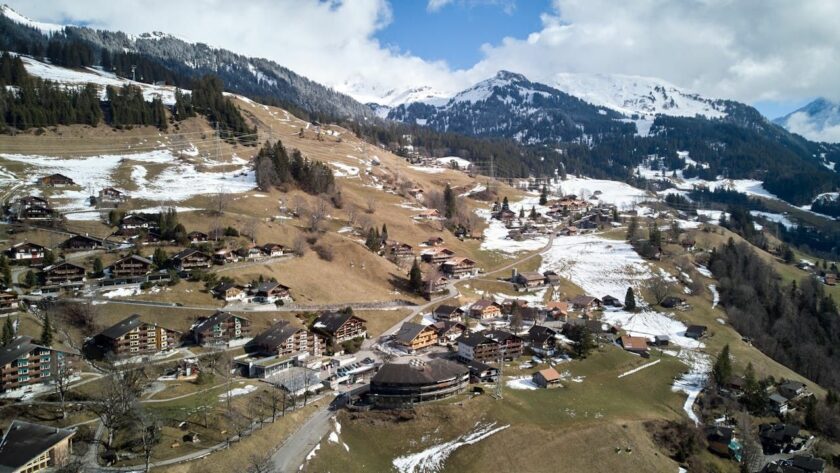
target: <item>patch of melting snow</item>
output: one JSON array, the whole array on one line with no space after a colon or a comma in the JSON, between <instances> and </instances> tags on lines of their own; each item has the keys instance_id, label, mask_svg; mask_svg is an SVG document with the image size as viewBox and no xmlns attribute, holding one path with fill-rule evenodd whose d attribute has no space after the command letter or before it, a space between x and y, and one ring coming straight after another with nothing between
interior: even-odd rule
<instances>
[{"instance_id":1,"label":"patch of melting snow","mask_svg":"<svg viewBox=\"0 0 840 473\"><path fill-rule=\"evenodd\" d=\"M716 287L716 285L712 284L708 286L708 287L712 295L712 309L716 308L719 303L720 299L719 293Z\"/></svg>"},{"instance_id":2,"label":"patch of melting snow","mask_svg":"<svg viewBox=\"0 0 840 473\"><path fill-rule=\"evenodd\" d=\"M459 437L454 440L430 447L420 452L395 458L392 463L399 473L435 473L441 471L447 458L456 450L461 447L477 443L509 427L509 425L496 427L496 422L482 425L477 424L474 431Z\"/></svg>"},{"instance_id":3,"label":"patch of melting snow","mask_svg":"<svg viewBox=\"0 0 840 473\"><path fill-rule=\"evenodd\" d=\"M522 376L509 379L506 382L506 386L512 389L519 390L536 390L540 388L532 381L531 377L526 376Z\"/></svg>"},{"instance_id":4,"label":"patch of melting snow","mask_svg":"<svg viewBox=\"0 0 840 473\"><path fill-rule=\"evenodd\" d=\"M312 449L306 457L306 461L309 461L315 457L317 452L320 448L320 443L319 443Z\"/></svg>"},{"instance_id":5,"label":"patch of melting snow","mask_svg":"<svg viewBox=\"0 0 840 473\"><path fill-rule=\"evenodd\" d=\"M107 298L124 297L128 297L143 294L139 287L133 287L131 288L122 288L108 291L101 294L101 296Z\"/></svg>"},{"instance_id":6,"label":"patch of melting snow","mask_svg":"<svg viewBox=\"0 0 840 473\"><path fill-rule=\"evenodd\" d=\"M228 396L233 397L244 395L248 394L257 390L257 386L253 385L247 385L241 388L236 388L232 389L227 392L223 393L218 396L221 401L225 400Z\"/></svg>"},{"instance_id":7,"label":"patch of melting snow","mask_svg":"<svg viewBox=\"0 0 840 473\"><path fill-rule=\"evenodd\" d=\"M655 365L659 363L662 360L655 360L655 361L648 363L645 364L625 372L619 375L618 374L618 378L622 378L640 371L644 369Z\"/></svg>"}]
</instances>

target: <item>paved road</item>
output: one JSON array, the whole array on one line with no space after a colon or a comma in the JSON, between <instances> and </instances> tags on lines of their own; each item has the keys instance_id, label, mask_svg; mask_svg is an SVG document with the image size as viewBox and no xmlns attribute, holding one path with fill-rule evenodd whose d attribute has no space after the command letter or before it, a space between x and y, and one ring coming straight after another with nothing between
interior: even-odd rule
<instances>
[{"instance_id":1,"label":"paved road","mask_svg":"<svg viewBox=\"0 0 840 473\"><path fill-rule=\"evenodd\" d=\"M298 471L301 464L305 461L306 457L329 431L331 427L330 422L335 413L325 408L315 413L289 437L271 457L271 462L277 473L293 473Z\"/></svg>"}]
</instances>

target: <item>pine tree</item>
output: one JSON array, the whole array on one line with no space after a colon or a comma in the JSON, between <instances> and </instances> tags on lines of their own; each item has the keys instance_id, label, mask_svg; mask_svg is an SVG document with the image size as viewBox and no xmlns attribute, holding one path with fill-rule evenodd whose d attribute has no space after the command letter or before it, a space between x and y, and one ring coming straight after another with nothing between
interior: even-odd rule
<instances>
[{"instance_id":1,"label":"pine tree","mask_svg":"<svg viewBox=\"0 0 840 473\"><path fill-rule=\"evenodd\" d=\"M416 257L409 272L409 287L412 291L417 292L422 291L423 286L422 272Z\"/></svg>"},{"instance_id":2,"label":"pine tree","mask_svg":"<svg viewBox=\"0 0 840 473\"><path fill-rule=\"evenodd\" d=\"M724 386L732 376L732 365L730 355L730 349L728 344L723 347L714 364L712 372L715 383L719 386Z\"/></svg>"},{"instance_id":3,"label":"pine tree","mask_svg":"<svg viewBox=\"0 0 840 473\"><path fill-rule=\"evenodd\" d=\"M520 207L519 216L520 220L521 219L525 218L525 214L524 207Z\"/></svg>"},{"instance_id":4,"label":"pine tree","mask_svg":"<svg viewBox=\"0 0 840 473\"><path fill-rule=\"evenodd\" d=\"M27 287L32 288L36 287L38 284L38 278L34 271L30 270L26 272L25 276L24 281Z\"/></svg>"},{"instance_id":5,"label":"pine tree","mask_svg":"<svg viewBox=\"0 0 840 473\"><path fill-rule=\"evenodd\" d=\"M104 270L102 260L98 257L96 257L93 262L92 267L93 271L93 275L96 277L100 277L103 273Z\"/></svg>"},{"instance_id":6,"label":"pine tree","mask_svg":"<svg viewBox=\"0 0 840 473\"><path fill-rule=\"evenodd\" d=\"M14 339L15 335L14 326L10 316L7 315L3 326L2 335L0 336L0 340L3 346L7 345Z\"/></svg>"},{"instance_id":7,"label":"pine tree","mask_svg":"<svg viewBox=\"0 0 840 473\"><path fill-rule=\"evenodd\" d=\"M639 224L638 220L636 216L632 216L628 224L627 237L630 242L636 242L638 237L639 228Z\"/></svg>"},{"instance_id":8,"label":"pine tree","mask_svg":"<svg viewBox=\"0 0 840 473\"><path fill-rule=\"evenodd\" d=\"M40 344L44 346L50 347L52 343L53 338L52 329L49 316L45 314L44 323L40 339Z\"/></svg>"},{"instance_id":9,"label":"pine tree","mask_svg":"<svg viewBox=\"0 0 840 473\"><path fill-rule=\"evenodd\" d=\"M634 291L632 287L628 287L625 297L624 305L626 310L631 311L636 310L636 303Z\"/></svg>"},{"instance_id":10,"label":"pine tree","mask_svg":"<svg viewBox=\"0 0 840 473\"><path fill-rule=\"evenodd\" d=\"M444 216L448 219L454 217L456 210L457 203L456 202L456 197L450 185L447 183L446 187L445 187L443 196L444 200Z\"/></svg>"},{"instance_id":11,"label":"pine tree","mask_svg":"<svg viewBox=\"0 0 840 473\"><path fill-rule=\"evenodd\" d=\"M535 220L537 219L538 215L536 211L534 206L532 206L529 216L530 219Z\"/></svg>"},{"instance_id":12,"label":"pine tree","mask_svg":"<svg viewBox=\"0 0 840 473\"><path fill-rule=\"evenodd\" d=\"M388 232L386 224L383 223L382 229L380 235L380 239L383 245L387 244L388 238Z\"/></svg>"},{"instance_id":13,"label":"pine tree","mask_svg":"<svg viewBox=\"0 0 840 473\"><path fill-rule=\"evenodd\" d=\"M540 196L539 201L539 205L543 205L543 206L547 204L548 196L547 186L543 185Z\"/></svg>"},{"instance_id":14,"label":"pine tree","mask_svg":"<svg viewBox=\"0 0 840 473\"><path fill-rule=\"evenodd\" d=\"M153 261L155 265L159 270L165 268L169 260L169 258L166 252L163 248L156 248L153 255Z\"/></svg>"},{"instance_id":15,"label":"pine tree","mask_svg":"<svg viewBox=\"0 0 840 473\"><path fill-rule=\"evenodd\" d=\"M506 195L503 199L502 204L502 210L509 210L509 201L507 196Z\"/></svg>"},{"instance_id":16,"label":"pine tree","mask_svg":"<svg viewBox=\"0 0 840 473\"><path fill-rule=\"evenodd\" d=\"M43 263L44 266L48 266L54 264L56 260L55 258L55 254L51 251L50 250L46 250L44 254Z\"/></svg>"}]
</instances>

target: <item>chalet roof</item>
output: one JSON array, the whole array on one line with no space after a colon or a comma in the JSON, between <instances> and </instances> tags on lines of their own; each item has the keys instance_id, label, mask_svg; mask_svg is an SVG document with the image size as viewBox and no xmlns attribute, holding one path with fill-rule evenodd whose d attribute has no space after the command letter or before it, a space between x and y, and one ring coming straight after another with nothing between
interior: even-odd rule
<instances>
[{"instance_id":1,"label":"chalet roof","mask_svg":"<svg viewBox=\"0 0 840 473\"><path fill-rule=\"evenodd\" d=\"M62 261L43 268L43 272L49 272L56 269L69 266L80 270L85 271L84 267L66 261Z\"/></svg>"},{"instance_id":2,"label":"chalet roof","mask_svg":"<svg viewBox=\"0 0 840 473\"><path fill-rule=\"evenodd\" d=\"M411 322L406 322L401 326L399 330L395 335L395 339L404 343L410 343L427 328L430 326Z\"/></svg>"},{"instance_id":3,"label":"chalet roof","mask_svg":"<svg viewBox=\"0 0 840 473\"><path fill-rule=\"evenodd\" d=\"M263 251L270 251L271 249L278 248L282 249L285 248L283 245L275 243L267 243L262 246Z\"/></svg>"},{"instance_id":4,"label":"chalet roof","mask_svg":"<svg viewBox=\"0 0 840 473\"><path fill-rule=\"evenodd\" d=\"M496 303L490 300L484 299L480 299L474 303L470 306L470 310L483 310L491 306L497 305L496 304Z\"/></svg>"},{"instance_id":5,"label":"chalet roof","mask_svg":"<svg viewBox=\"0 0 840 473\"><path fill-rule=\"evenodd\" d=\"M34 249L47 250L44 246L34 243L30 242L21 242L14 245L10 248L10 252L13 252L17 250L23 250Z\"/></svg>"},{"instance_id":6,"label":"chalet roof","mask_svg":"<svg viewBox=\"0 0 840 473\"><path fill-rule=\"evenodd\" d=\"M443 265L450 265L452 266L464 264L469 265L474 265L475 263L474 261L466 257L453 257L443 263Z\"/></svg>"},{"instance_id":7,"label":"chalet roof","mask_svg":"<svg viewBox=\"0 0 840 473\"><path fill-rule=\"evenodd\" d=\"M386 384L385 385L399 384L404 385L428 385L466 375L470 372L466 366L451 361L439 359L435 359L418 366L407 364L385 363L371 380L371 386Z\"/></svg>"},{"instance_id":8,"label":"chalet roof","mask_svg":"<svg viewBox=\"0 0 840 473\"><path fill-rule=\"evenodd\" d=\"M463 312L460 307L449 305L442 305L434 309L433 313L436 314L446 315L450 315L456 312Z\"/></svg>"},{"instance_id":9,"label":"chalet roof","mask_svg":"<svg viewBox=\"0 0 840 473\"><path fill-rule=\"evenodd\" d=\"M643 337L638 337L623 335L620 340L622 346L627 350L648 350L648 344L647 340Z\"/></svg>"},{"instance_id":10,"label":"chalet roof","mask_svg":"<svg viewBox=\"0 0 840 473\"><path fill-rule=\"evenodd\" d=\"M199 255L209 260L210 256L196 249L192 248L186 248L178 253L171 258L175 260L180 260L193 255Z\"/></svg>"},{"instance_id":11,"label":"chalet roof","mask_svg":"<svg viewBox=\"0 0 840 473\"><path fill-rule=\"evenodd\" d=\"M546 307L550 310L557 310L561 312L568 312L569 306L568 302L562 301L551 301L546 304Z\"/></svg>"},{"instance_id":12,"label":"chalet roof","mask_svg":"<svg viewBox=\"0 0 840 473\"><path fill-rule=\"evenodd\" d=\"M100 192L103 193L110 193L118 195L121 195L123 192L113 187L107 187L102 189Z\"/></svg>"},{"instance_id":13,"label":"chalet roof","mask_svg":"<svg viewBox=\"0 0 840 473\"><path fill-rule=\"evenodd\" d=\"M519 277L529 281L535 280L540 281L545 279L545 276L541 274L538 272L533 271L530 271L526 272L522 272L518 273Z\"/></svg>"},{"instance_id":14,"label":"chalet roof","mask_svg":"<svg viewBox=\"0 0 840 473\"><path fill-rule=\"evenodd\" d=\"M0 348L0 367L5 365L14 360L31 351L39 345L32 344L32 337L24 336L19 336L6 345Z\"/></svg>"},{"instance_id":15,"label":"chalet roof","mask_svg":"<svg viewBox=\"0 0 840 473\"><path fill-rule=\"evenodd\" d=\"M496 329L484 331L484 335L489 338L498 342L506 342L510 340L517 341L521 341L521 338L512 333L502 330Z\"/></svg>"},{"instance_id":16,"label":"chalet roof","mask_svg":"<svg viewBox=\"0 0 840 473\"><path fill-rule=\"evenodd\" d=\"M233 317L239 318L244 320L248 320L246 318L229 312L219 310L210 316L200 320L191 328L194 333L203 333L209 331L216 325L224 322Z\"/></svg>"},{"instance_id":17,"label":"chalet roof","mask_svg":"<svg viewBox=\"0 0 840 473\"><path fill-rule=\"evenodd\" d=\"M791 461L791 466L795 467L804 472L821 472L825 469L826 462L824 459L803 455L796 455Z\"/></svg>"},{"instance_id":18,"label":"chalet roof","mask_svg":"<svg viewBox=\"0 0 840 473\"><path fill-rule=\"evenodd\" d=\"M571 303L576 306L587 306L591 304L596 301L600 301L596 297L584 295L579 295L570 300Z\"/></svg>"},{"instance_id":19,"label":"chalet roof","mask_svg":"<svg viewBox=\"0 0 840 473\"><path fill-rule=\"evenodd\" d=\"M130 261L137 261L148 265L152 265L152 261L146 258L136 254L131 254L127 256L118 260L111 265L111 267L115 266L123 262Z\"/></svg>"},{"instance_id":20,"label":"chalet roof","mask_svg":"<svg viewBox=\"0 0 840 473\"><path fill-rule=\"evenodd\" d=\"M102 240L86 235L75 235L68 238L68 239L61 243L61 247L65 247L69 246L70 242L78 241L89 242L95 245L102 245Z\"/></svg>"},{"instance_id":21,"label":"chalet roof","mask_svg":"<svg viewBox=\"0 0 840 473\"><path fill-rule=\"evenodd\" d=\"M31 423L15 419L11 424L0 442L0 472L16 471L60 442L75 435L75 431L68 429L62 429L51 426Z\"/></svg>"},{"instance_id":22,"label":"chalet roof","mask_svg":"<svg viewBox=\"0 0 840 473\"><path fill-rule=\"evenodd\" d=\"M340 312L323 312L314 321L313 327L327 334L334 334L346 323L352 318L355 317L364 322L364 320L350 313Z\"/></svg>"},{"instance_id":23,"label":"chalet roof","mask_svg":"<svg viewBox=\"0 0 840 473\"><path fill-rule=\"evenodd\" d=\"M547 382L558 381L560 380L560 374L553 368L550 367L545 369L538 371L538 374L544 378Z\"/></svg>"},{"instance_id":24,"label":"chalet roof","mask_svg":"<svg viewBox=\"0 0 840 473\"><path fill-rule=\"evenodd\" d=\"M239 287L238 286L238 284L232 281L224 281L216 285L213 289L214 292L225 292L231 289Z\"/></svg>"},{"instance_id":25,"label":"chalet roof","mask_svg":"<svg viewBox=\"0 0 840 473\"><path fill-rule=\"evenodd\" d=\"M686 337L700 337L706 332L707 328L706 326L698 325L690 325L685 332Z\"/></svg>"},{"instance_id":26,"label":"chalet roof","mask_svg":"<svg viewBox=\"0 0 840 473\"><path fill-rule=\"evenodd\" d=\"M440 333L446 333L454 328L459 329L462 331L466 329L465 325L459 322L455 321L438 321L431 325Z\"/></svg>"},{"instance_id":27,"label":"chalet roof","mask_svg":"<svg viewBox=\"0 0 840 473\"><path fill-rule=\"evenodd\" d=\"M110 339L116 339L121 337L145 323L140 318L140 314L133 314L127 318L108 328L102 331L100 335ZM152 325L157 326L157 324L148 323L148 325Z\"/></svg>"},{"instance_id":28,"label":"chalet roof","mask_svg":"<svg viewBox=\"0 0 840 473\"><path fill-rule=\"evenodd\" d=\"M528 335L525 337L532 343L541 345L551 340L556 339L557 331L549 327L537 325L533 325L529 330Z\"/></svg>"},{"instance_id":29,"label":"chalet roof","mask_svg":"<svg viewBox=\"0 0 840 473\"><path fill-rule=\"evenodd\" d=\"M759 426L759 435L762 439L766 439L778 442L782 442L798 435L800 430L797 426L789 424L777 423L772 424L763 424Z\"/></svg>"},{"instance_id":30,"label":"chalet roof","mask_svg":"<svg viewBox=\"0 0 840 473\"><path fill-rule=\"evenodd\" d=\"M465 333L456 340L459 344L463 344L471 347L475 347L484 344L495 343L499 343L494 340L488 337L482 332L473 332L469 333Z\"/></svg>"},{"instance_id":31,"label":"chalet roof","mask_svg":"<svg viewBox=\"0 0 840 473\"><path fill-rule=\"evenodd\" d=\"M145 217L145 216L138 214L129 214L122 219L122 223L125 223L127 221L147 222L150 220Z\"/></svg>"},{"instance_id":32,"label":"chalet roof","mask_svg":"<svg viewBox=\"0 0 840 473\"><path fill-rule=\"evenodd\" d=\"M283 285L276 281L265 281L258 284L254 289L255 292L259 293L261 292L268 293L279 287L288 291L289 287Z\"/></svg>"},{"instance_id":33,"label":"chalet roof","mask_svg":"<svg viewBox=\"0 0 840 473\"><path fill-rule=\"evenodd\" d=\"M273 325L253 338L248 344L249 347L258 348L267 352L273 352L277 351L278 347L284 343L298 332L305 329L294 326L289 321L282 321Z\"/></svg>"}]
</instances>

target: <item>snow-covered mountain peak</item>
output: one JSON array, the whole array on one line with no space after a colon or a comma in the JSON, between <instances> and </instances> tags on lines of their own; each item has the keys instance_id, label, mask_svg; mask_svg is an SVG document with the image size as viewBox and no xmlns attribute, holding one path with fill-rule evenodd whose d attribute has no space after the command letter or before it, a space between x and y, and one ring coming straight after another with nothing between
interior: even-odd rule
<instances>
[{"instance_id":1,"label":"snow-covered mountain peak","mask_svg":"<svg viewBox=\"0 0 840 473\"><path fill-rule=\"evenodd\" d=\"M706 98L695 93L689 92L662 79L640 76L613 74L576 73L557 73L549 83L558 89L595 105L603 106L627 115L652 116L659 114L675 116L694 116L699 115L711 118L719 118L727 116L727 106L724 101Z\"/></svg>"},{"instance_id":2,"label":"snow-covered mountain peak","mask_svg":"<svg viewBox=\"0 0 840 473\"><path fill-rule=\"evenodd\" d=\"M49 34L62 31L65 27L65 25L61 25L49 23L39 22L31 19L17 12L9 6L4 3L0 8L0 14L6 17L13 22L34 28L44 33Z\"/></svg>"},{"instance_id":3,"label":"snow-covered mountain peak","mask_svg":"<svg viewBox=\"0 0 840 473\"><path fill-rule=\"evenodd\" d=\"M791 132L799 134L813 141L840 143L840 103L833 102L824 98L819 98L783 117L778 118L773 121Z\"/></svg>"}]
</instances>

